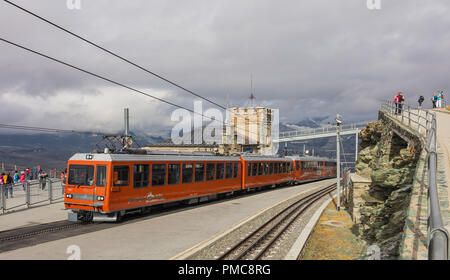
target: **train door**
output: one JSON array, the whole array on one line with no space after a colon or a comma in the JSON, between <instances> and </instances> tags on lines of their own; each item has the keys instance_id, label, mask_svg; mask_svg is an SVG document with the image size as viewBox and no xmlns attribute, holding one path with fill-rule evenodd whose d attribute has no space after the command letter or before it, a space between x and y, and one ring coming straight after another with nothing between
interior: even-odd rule
<instances>
[{"instance_id":1,"label":"train door","mask_svg":"<svg viewBox=\"0 0 450 280\"><path fill-rule=\"evenodd\" d=\"M106 186L107 170L107 166L105 165L97 165L96 168L95 180L94 189L95 198L93 198L97 201L97 205L102 206L104 205L106 194Z\"/></svg>"},{"instance_id":2,"label":"train door","mask_svg":"<svg viewBox=\"0 0 450 280\"><path fill-rule=\"evenodd\" d=\"M114 210L126 208L128 206L126 202L127 198L124 194L125 190L122 188L126 188L130 183L130 169L129 165L123 164L118 165L112 165L112 175L109 176L113 178L110 185L111 190L109 194L110 194L109 201L111 206L110 210Z\"/></svg>"}]
</instances>

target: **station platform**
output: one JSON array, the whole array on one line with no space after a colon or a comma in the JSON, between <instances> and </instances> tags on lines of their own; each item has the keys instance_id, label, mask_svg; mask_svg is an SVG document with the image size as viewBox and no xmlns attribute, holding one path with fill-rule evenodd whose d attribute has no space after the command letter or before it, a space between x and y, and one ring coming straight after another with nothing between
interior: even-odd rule
<instances>
[{"instance_id":1,"label":"station platform","mask_svg":"<svg viewBox=\"0 0 450 280\"><path fill-rule=\"evenodd\" d=\"M106 259L125 260L148 259L167 260L219 234L240 223L257 215L268 208L292 197L333 183L336 179L329 179L320 181L250 193L235 198L212 201L207 203L164 211L153 215L149 215L145 219L124 223L105 229L51 241L32 246L0 253L0 260L24 259L29 260L59 260L68 258L68 247L77 246L80 250L80 258L84 260L102 260ZM67 212L64 208L61 202L0 216L0 230L5 230L67 219Z\"/></svg>"},{"instance_id":2,"label":"station platform","mask_svg":"<svg viewBox=\"0 0 450 280\"><path fill-rule=\"evenodd\" d=\"M8 230L49 223L63 220L67 220L67 215L68 211L64 209L64 204L62 199L58 202L53 202L52 204L46 203L41 205L26 209L22 209L7 213L0 216L0 231L4 231Z\"/></svg>"}]
</instances>

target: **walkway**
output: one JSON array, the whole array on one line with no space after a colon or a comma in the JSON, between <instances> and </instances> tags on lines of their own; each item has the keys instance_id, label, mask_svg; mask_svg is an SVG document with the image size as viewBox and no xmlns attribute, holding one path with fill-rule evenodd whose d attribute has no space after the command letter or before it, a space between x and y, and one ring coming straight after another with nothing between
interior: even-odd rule
<instances>
[{"instance_id":1,"label":"walkway","mask_svg":"<svg viewBox=\"0 0 450 280\"><path fill-rule=\"evenodd\" d=\"M437 139L439 148L438 151L438 162L440 166L438 166L438 176L438 181L442 181L446 182L445 189L446 187L448 197L448 201L450 201L450 192L448 189L450 185L450 111L443 109L436 111L437 129ZM446 224L446 228L450 233L450 224ZM444 172L439 172L441 169ZM444 218L445 223L445 217Z\"/></svg>"}]
</instances>

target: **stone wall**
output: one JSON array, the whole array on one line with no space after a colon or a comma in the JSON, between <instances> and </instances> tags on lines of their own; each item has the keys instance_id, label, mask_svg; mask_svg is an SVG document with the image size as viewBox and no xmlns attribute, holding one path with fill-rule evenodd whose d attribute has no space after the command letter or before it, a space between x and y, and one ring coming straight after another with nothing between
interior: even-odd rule
<instances>
[{"instance_id":1,"label":"stone wall","mask_svg":"<svg viewBox=\"0 0 450 280\"><path fill-rule=\"evenodd\" d=\"M380 120L368 123L366 128L361 131L359 136L362 140L361 149L355 169L357 174L367 179L366 187L354 189L353 208L353 215L357 224L355 229L359 232L361 238L365 240L369 245L376 244L380 247L382 259L396 259L399 255L399 248L410 202L413 180L416 169L416 165L422 150L422 145L419 138L380 114Z\"/></svg>"}]
</instances>

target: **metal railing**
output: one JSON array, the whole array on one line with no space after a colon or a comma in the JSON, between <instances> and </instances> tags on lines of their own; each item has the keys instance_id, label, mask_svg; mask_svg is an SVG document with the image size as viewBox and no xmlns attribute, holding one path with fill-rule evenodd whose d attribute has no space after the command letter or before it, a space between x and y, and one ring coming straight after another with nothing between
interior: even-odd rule
<instances>
[{"instance_id":1,"label":"metal railing","mask_svg":"<svg viewBox=\"0 0 450 280\"><path fill-rule=\"evenodd\" d=\"M384 101L381 106L381 110L392 116L406 125L411 129L416 131L423 137L422 140L426 143L426 147L428 164L428 206L427 233L428 258L432 260L448 260L449 254L449 234L444 227L439 202L437 183L437 153L436 124L436 114L427 110L417 109L411 110L410 106L401 108L395 103L391 101Z\"/></svg>"},{"instance_id":2,"label":"metal railing","mask_svg":"<svg viewBox=\"0 0 450 280\"><path fill-rule=\"evenodd\" d=\"M25 206L30 207L36 204L46 202L52 203L64 198L64 186L61 182L61 179L53 178L47 178L44 184L38 180L31 180L24 183L16 183L8 185L0 185L0 208L3 214L4 213L9 210Z\"/></svg>"},{"instance_id":3,"label":"metal railing","mask_svg":"<svg viewBox=\"0 0 450 280\"><path fill-rule=\"evenodd\" d=\"M342 193L344 203L348 205L349 199L349 194L352 187L352 182L350 176L351 172L351 168L344 168L343 175L343 195Z\"/></svg>"},{"instance_id":4,"label":"metal railing","mask_svg":"<svg viewBox=\"0 0 450 280\"><path fill-rule=\"evenodd\" d=\"M278 138L286 138L300 136L310 135L323 134L332 133L336 133L336 126L331 126L330 124L330 126L318 128L312 129L314 128L308 129L290 131L280 132ZM341 131L353 130L360 129L365 127L367 122L359 122L357 123L347 124L343 124L341 127Z\"/></svg>"}]
</instances>

